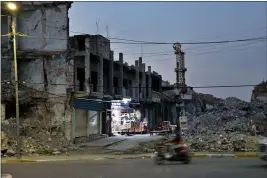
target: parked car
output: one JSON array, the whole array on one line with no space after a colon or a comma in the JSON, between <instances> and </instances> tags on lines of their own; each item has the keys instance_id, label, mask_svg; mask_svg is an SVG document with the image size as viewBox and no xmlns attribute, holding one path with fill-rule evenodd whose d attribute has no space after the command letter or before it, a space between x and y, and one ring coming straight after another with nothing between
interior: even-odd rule
<instances>
[{"instance_id":1,"label":"parked car","mask_svg":"<svg viewBox=\"0 0 267 178\"><path fill-rule=\"evenodd\" d=\"M258 154L261 160L266 161L267 161L267 137L263 137L265 138L261 138L259 141L258 146Z\"/></svg>"}]
</instances>

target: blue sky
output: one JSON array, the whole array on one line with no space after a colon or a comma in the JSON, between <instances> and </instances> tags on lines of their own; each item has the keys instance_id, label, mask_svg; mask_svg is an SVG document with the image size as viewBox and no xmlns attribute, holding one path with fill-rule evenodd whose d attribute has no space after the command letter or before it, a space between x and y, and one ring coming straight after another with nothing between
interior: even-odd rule
<instances>
[{"instance_id":1,"label":"blue sky","mask_svg":"<svg viewBox=\"0 0 267 178\"><path fill-rule=\"evenodd\" d=\"M69 12L70 20L70 31L92 34L98 33L107 36L106 26L108 26L108 36L113 37L140 40L163 42L177 42L231 40L267 36L267 14L266 10L267 6L267 2L74 2ZM246 42L229 44L205 45L182 45L186 54L185 59L186 66L188 70L186 74L186 84L192 86L229 85L256 84L266 79L266 75L267 41L258 41L256 42ZM164 80L175 82L175 75L174 71L175 61L172 45L143 45L143 61L152 66L152 70L156 71L162 75ZM245 88L214 88L196 89L197 92L208 93L222 98L233 96L246 100L250 100L252 87ZM124 60L132 65L136 59L141 56L141 45L111 44L111 48L115 53L115 60L118 59L118 52L124 53ZM97 32L96 21L98 21L99 27Z\"/></svg>"}]
</instances>

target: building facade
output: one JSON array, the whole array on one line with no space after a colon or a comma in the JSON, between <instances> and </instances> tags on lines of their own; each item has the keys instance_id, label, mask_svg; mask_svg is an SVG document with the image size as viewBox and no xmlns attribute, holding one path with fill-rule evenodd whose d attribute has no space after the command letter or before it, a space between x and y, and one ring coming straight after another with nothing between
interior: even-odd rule
<instances>
[{"instance_id":1,"label":"building facade","mask_svg":"<svg viewBox=\"0 0 267 178\"><path fill-rule=\"evenodd\" d=\"M26 37L16 36L19 86L20 118L41 119L47 121L46 127L60 127L67 139L72 140L76 138L91 137L107 133L107 111L110 106L111 100L120 100L124 98L131 98L131 104L140 109L142 117L147 117L151 126L161 120L161 89L162 77L157 73L151 70L151 66L146 67L141 58L135 61L135 64L131 66L124 62L122 53L119 54L119 59L114 60L114 52L110 50L110 41L100 35L80 35L69 37L69 23L68 12L72 2L18 2L21 10L15 19L16 27L16 31L26 35ZM12 41L8 35L1 38L1 64L2 96L1 101L4 109L5 118L15 117L15 101L14 78L13 51ZM10 34L11 20L11 16L2 9L6 6L2 5L1 28L2 34Z\"/></svg>"},{"instance_id":2,"label":"building facade","mask_svg":"<svg viewBox=\"0 0 267 178\"><path fill-rule=\"evenodd\" d=\"M50 126L60 126L65 133L66 138L70 139L71 126L71 107L69 106L70 94L73 87L73 64L71 64L68 42L69 34L69 23L68 12L72 2L16 2L20 9L14 20L16 25L16 31L25 35L25 37L16 36L17 46L17 57L19 86L20 118L42 118L48 121ZM1 65L2 95L1 102L5 104L6 118L14 117L15 113L14 67L13 60L13 48L10 36L5 36L1 38ZM11 17L5 5L2 1L1 28L2 34L10 34L11 30Z\"/></svg>"},{"instance_id":3,"label":"building facade","mask_svg":"<svg viewBox=\"0 0 267 178\"><path fill-rule=\"evenodd\" d=\"M160 101L160 97L162 77L154 71L151 71L151 66L146 67L141 58L135 61L135 65L131 65L131 66L124 62L123 57L123 53L119 53L119 59L114 61L114 52L110 50L110 41L106 38L100 35L76 35L71 37L70 41L74 66L75 97L81 99L87 100L89 105L89 99L90 101L90 106L95 105L94 102L103 103L98 105L99 108L106 108L103 110L87 111L83 109L76 109L76 112L80 114L79 118L89 118L89 120L80 119L76 119L78 125L84 125L89 122L93 118L89 116L94 114L102 127L99 131L99 133L105 133L104 123L107 122L105 114L111 100L121 100L124 98L130 98L132 103L134 103L135 107L139 107L143 118L148 118L150 125L154 125L161 115ZM85 131L78 136L86 135ZM88 128L84 128L83 130L88 130ZM79 107L79 103L77 103L77 107Z\"/></svg>"}]
</instances>

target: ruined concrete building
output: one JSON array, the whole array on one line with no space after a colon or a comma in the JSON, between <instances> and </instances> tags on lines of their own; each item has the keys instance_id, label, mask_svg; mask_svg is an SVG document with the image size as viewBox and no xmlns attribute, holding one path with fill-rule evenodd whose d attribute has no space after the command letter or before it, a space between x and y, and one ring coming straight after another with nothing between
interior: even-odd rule
<instances>
[{"instance_id":1,"label":"ruined concrete building","mask_svg":"<svg viewBox=\"0 0 267 178\"><path fill-rule=\"evenodd\" d=\"M70 133L71 110L68 104L69 102L68 91L71 91L73 87L73 64L71 63L68 43L69 33L69 23L68 12L72 2L58 2L17 2L20 8L20 10L15 19L16 27L16 31L26 35L26 37L17 36L17 53L19 86L20 112L20 117L41 118L48 121L50 125L56 125L64 128L66 138L70 138ZM12 42L9 37L1 37L1 57L2 103L6 104L6 119L15 115L14 86L14 74ZM10 33L11 28L11 16L3 11L6 5L2 5L1 26L1 35ZM27 105L26 108L22 106Z\"/></svg>"},{"instance_id":2,"label":"ruined concrete building","mask_svg":"<svg viewBox=\"0 0 267 178\"><path fill-rule=\"evenodd\" d=\"M251 101L257 101L255 100L262 101L266 102L267 100L267 82L264 82L263 80L263 82L256 86L254 88L252 92Z\"/></svg>"},{"instance_id":3,"label":"ruined concrete building","mask_svg":"<svg viewBox=\"0 0 267 178\"><path fill-rule=\"evenodd\" d=\"M124 98L131 98L132 104L139 108L143 116L147 118L151 127L162 118L161 111L161 92L162 76L151 70L151 66L146 67L141 58L135 61L135 65L130 66L123 61L123 54L120 52L118 60L114 60L114 53L110 49L110 41L100 35L76 35L69 38L69 24L68 11L71 6L71 2L20 2L22 10L16 19L16 27L17 31L27 35L27 37L17 37L18 74L20 83L19 87L20 113L21 118L25 118L40 119L45 121L49 127L60 127L64 132L66 138L70 140L75 140L75 138L88 138L107 133L106 126L106 112L110 105L111 100L116 100ZM1 56L2 84L2 102L6 107L6 119L15 116L14 83L14 72L12 46L8 37L1 38L2 50ZM1 28L2 34L10 34L11 16L1 16Z\"/></svg>"},{"instance_id":4,"label":"ruined concrete building","mask_svg":"<svg viewBox=\"0 0 267 178\"><path fill-rule=\"evenodd\" d=\"M119 59L114 61L114 52L110 50L110 41L106 38L100 35L75 35L70 39L74 68L75 98L76 114L76 128L80 130L76 137L88 136L88 134L92 134L94 129L92 128L94 124L89 125L85 123L95 122L99 124L100 129L96 129L94 133L105 133L105 128L106 117L105 112L108 106L109 101L127 98L131 98L132 103L139 103L143 116L147 117L151 125L155 124L158 119L159 119L161 110L160 107L160 97L162 77L154 71L151 71L151 66L148 66L147 71L146 70L145 63L142 62L142 57L135 61L135 66L130 66L123 61L123 54L119 52ZM89 118L89 121L84 119L81 118ZM90 113L86 111L90 109Z\"/></svg>"}]
</instances>

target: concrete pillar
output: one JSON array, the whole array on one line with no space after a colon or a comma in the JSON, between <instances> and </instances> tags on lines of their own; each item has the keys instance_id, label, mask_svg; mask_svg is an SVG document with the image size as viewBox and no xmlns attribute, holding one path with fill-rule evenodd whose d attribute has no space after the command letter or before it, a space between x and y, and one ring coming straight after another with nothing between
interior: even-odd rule
<instances>
[{"instance_id":1,"label":"concrete pillar","mask_svg":"<svg viewBox=\"0 0 267 178\"><path fill-rule=\"evenodd\" d=\"M141 71L141 77L143 77L142 72L142 57L139 57L139 64L138 62L139 68L139 74ZM139 93L139 98L143 98L143 92L142 88L143 90L142 86L143 88L142 83L142 78L141 81L138 82L141 84L141 90L140 88L141 93ZM139 85L138 84L138 86L139 86Z\"/></svg>"},{"instance_id":2,"label":"concrete pillar","mask_svg":"<svg viewBox=\"0 0 267 178\"><path fill-rule=\"evenodd\" d=\"M90 82L89 84L91 76L90 57L90 40L89 38L85 38L85 54L84 58L85 64L85 91L88 93L90 93Z\"/></svg>"},{"instance_id":3,"label":"concrete pillar","mask_svg":"<svg viewBox=\"0 0 267 178\"><path fill-rule=\"evenodd\" d=\"M85 57L84 55L85 67L85 91L88 93L92 92L90 90L90 80L91 76L90 63L90 53L86 53Z\"/></svg>"},{"instance_id":4,"label":"concrete pillar","mask_svg":"<svg viewBox=\"0 0 267 178\"><path fill-rule=\"evenodd\" d=\"M103 56L100 52L100 55L98 67L98 92L101 94L103 94Z\"/></svg>"},{"instance_id":5,"label":"concrete pillar","mask_svg":"<svg viewBox=\"0 0 267 178\"><path fill-rule=\"evenodd\" d=\"M143 98L146 99L147 98L146 95L146 78L145 67L145 63L143 63L142 66L142 88Z\"/></svg>"},{"instance_id":6,"label":"concrete pillar","mask_svg":"<svg viewBox=\"0 0 267 178\"><path fill-rule=\"evenodd\" d=\"M149 104L148 111L148 121L149 123L148 124L149 128L152 128L153 124L153 117L154 105L153 104Z\"/></svg>"},{"instance_id":7,"label":"concrete pillar","mask_svg":"<svg viewBox=\"0 0 267 178\"><path fill-rule=\"evenodd\" d=\"M148 66L148 99L151 100L152 100L152 85L151 70L151 66Z\"/></svg>"},{"instance_id":8,"label":"concrete pillar","mask_svg":"<svg viewBox=\"0 0 267 178\"><path fill-rule=\"evenodd\" d=\"M119 53L119 62L120 66L119 75L119 94L122 95L123 98L123 53Z\"/></svg>"},{"instance_id":9,"label":"concrete pillar","mask_svg":"<svg viewBox=\"0 0 267 178\"><path fill-rule=\"evenodd\" d=\"M139 69L138 60L135 60L135 97L139 102Z\"/></svg>"},{"instance_id":10,"label":"concrete pillar","mask_svg":"<svg viewBox=\"0 0 267 178\"><path fill-rule=\"evenodd\" d=\"M132 83L131 88L132 93L131 98L134 98L132 99L136 98L136 84L135 75L132 79Z\"/></svg>"},{"instance_id":11,"label":"concrete pillar","mask_svg":"<svg viewBox=\"0 0 267 178\"><path fill-rule=\"evenodd\" d=\"M112 51L110 51L110 58L109 73L109 86L110 84L109 89L109 91L112 96L113 96L114 92L114 79L113 81L114 73L114 52Z\"/></svg>"}]
</instances>

